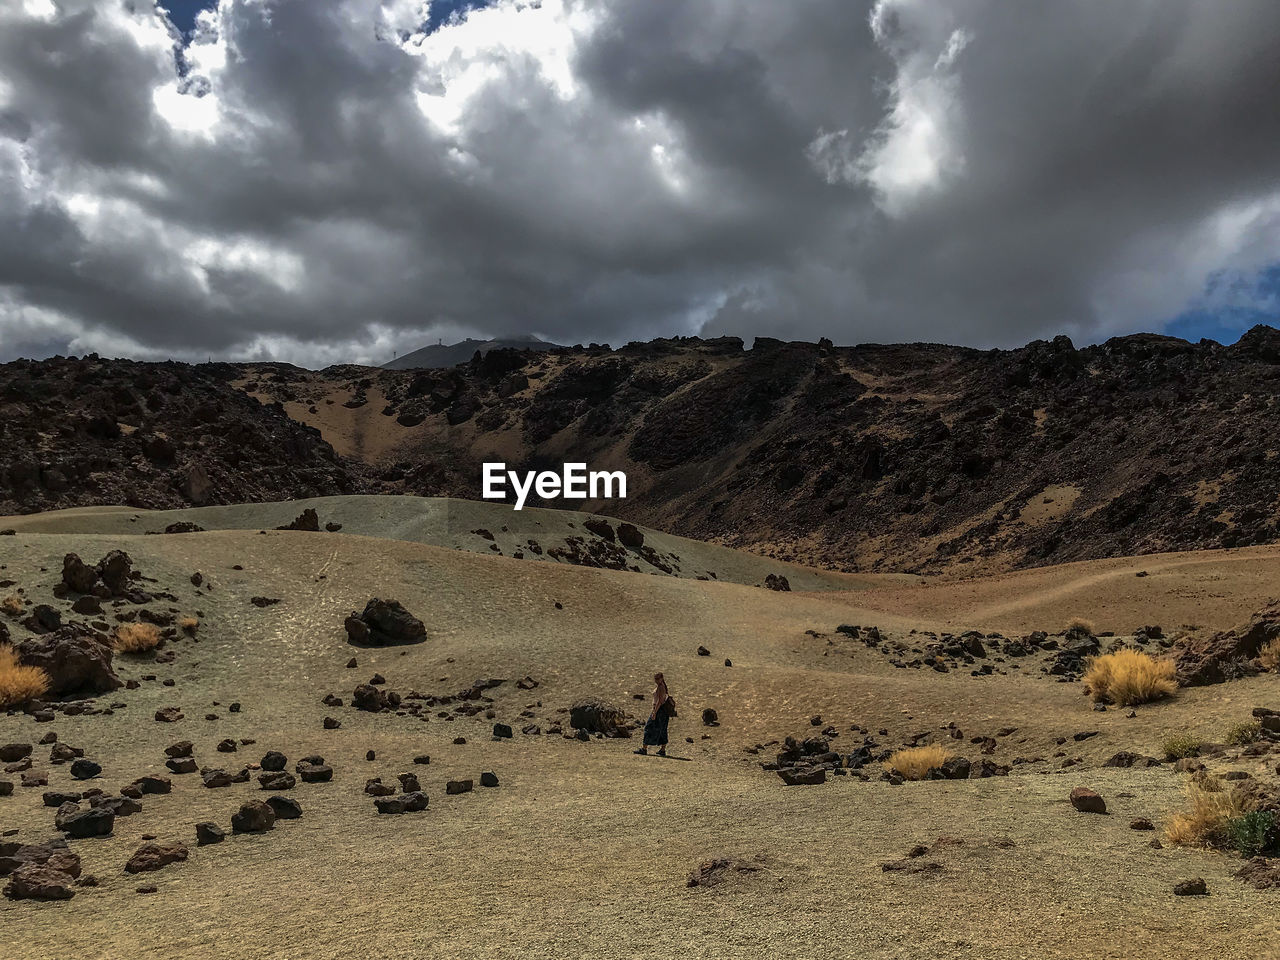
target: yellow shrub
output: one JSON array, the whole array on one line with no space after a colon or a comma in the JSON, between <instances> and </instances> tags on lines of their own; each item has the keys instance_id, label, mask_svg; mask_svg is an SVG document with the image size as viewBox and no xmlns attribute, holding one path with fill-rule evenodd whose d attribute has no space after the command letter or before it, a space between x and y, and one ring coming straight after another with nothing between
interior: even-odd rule
<instances>
[{"instance_id":1,"label":"yellow shrub","mask_svg":"<svg viewBox=\"0 0 1280 960\"><path fill-rule=\"evenodd\" d=\"M898 750L891 755L886 763L889 770L895 771L908 780L918 780L925 776L929 770L940 766L952 756L944 747L937 745L925 745Z\"/></svg>"},{"instance_id":2,"label":"yellow shrub","mask_svg":"<svg viewBox=\"0 0 1280 960\"><path fill-rule=\"evenodd\" d=\"M195 617L187 616L182 618L178 622L179 628L189 635L193 635L197 631L199 624L199 620Z\"/></svg>"},{"instance_id":3,"label":"yellow shrub","mask_svg":"<svg viewBox=\"0 0 1280 960\"><path fill-rule=\"evenodd\" d=\"M121 653L132 653L149 651L158 646L162 639L159 629L153 624L142 622L121 624L116 628L114 648Z\"/></svg>"},{"instance_id":4,"label":"yellow shrub","mask_svg":"<svg viewBox=\"0 0 1280 960\"><path fill-rule=\"evenodd\" d=\"M1068 620L1064 627L1064 632L1069 633L1075 631L1082 631L1091 636L1096 636L1096 628L1093 622L1085 618L1076 616Z\"/></svg>"},{"instance_id":5,"label":"yellow shrub","mask_svg":"<svg viewBox=\"0 0 1280 960\"><path fill-rule=\"evenodd\" d=\"M23 611L24 607L22 600L18 595L14 594L7 597L2 601L0 601L0 609L6 614L12 617L16 617Z\"/></svg>"},{"instance_id":6,"label":"yellow shrub","mask_svg":"<svg viewBox=\"0 0 1280 960\"><path fill-rule=\"evenodd\" d=\"M1177 688L1174 663L1168 660L1156 660L1144 652L1126 648L1093 658L1088 664L1083 679L1094 701L1108 700L1119 706L1139 704L1171 695Z\"/></svg>"},{"instance_id":7,"label":"yellow shrub","mask_svg":"<svg viewBox=\"0 0 1280 960\"><path fill-rule=\"evenodd\" d=\"M49 689L49 676L40 668L21 665L14 650L5 644L0 648L0 709L15 706L42 695Z\"/></svg>"},{"instance_id":8,"label":"yellow shrub","mask_svg":"<svg viewBox=\"0 0 1280 960\"><path fill-rule=\"evenodd\" d=\"M1273 671L1280 672L1280 637L1276 637L1263 646L1258 657L1264 668Z\"/></svg>"},{"instance_id":9,"label":"yellow shrub","mask_svg":"<svg viewBox=\"0 0 1280 960\"><path fill-rule=\"evenodd\" d=\"M1244 812L1232 791L1225 791L1213 781L1204 780L1189 784L1187 791L1189 808L1170 817L1165 827L1165 837L1172 844L1185 846L1209 846L1222 843L1228 821L1239 816Z\"/></svg>"}]
</instances>

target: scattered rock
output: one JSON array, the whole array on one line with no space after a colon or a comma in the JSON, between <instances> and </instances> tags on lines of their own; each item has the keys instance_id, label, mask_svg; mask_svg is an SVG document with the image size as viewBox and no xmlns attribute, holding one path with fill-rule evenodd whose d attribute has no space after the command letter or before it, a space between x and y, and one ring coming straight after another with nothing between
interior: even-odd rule
<instances>
[{"instance_id":1,"label":"scattered rock","mask_svg":"<svg viewBox=\"0 0 1280 960\"><path fill-rule=\"evenodd\" d=\"M451 780L446 783L446 793L449 795L455 795L473 791L473 781L469 779Z\"/></svg>"},{"instance_id":2,"label":"scattered rock","mask_svg":"<svg viewBox=\"0 0 1280 960\"><path fill-rule=\"evenodd\" d=\"M268 798L267 802L274 813L277 820L286 819L299 819L302 815L302 809L297 800L283 796L276 795Z\"/></svg>"},{"instance_id":3,"label":"scattered rock","mask_svg":"<svg viewBox=\"0 0 1280 960\"><path fill-rule=\"evenodd\" d=\"M125 872L131 874L142 872L153 872L173 863L186 861L188 857L188 848L180 842L165 844L150 842L138 848L126 863Z\"/></svg>"},{"instance_id":4,"label":"scattered rock","mask_svg":"<svg viewBox=\"0 0 1280 960\"><path fill-rule=\"evenodd\" d=\"M1208 896L1208 890L1206 882L1201 878L1195 878L1181 881L1174 885L1173 892L1175 896Z\"/></svg>"},{"instance_id":5,"label":"scattered rock","mask_svg":"<svg viewBox=\"0 0 1280 960\"><path fill-rule=\"evenodd\" d=\"M222 842L226 836L225 831L215 823L207 821L195 824L195 829L198 847Z\"/></svg>"},{"instance_id":6,"label":"scattered rock","mask_svg":"<svg viewBox=\"0 0 1280 960\"><path fill-rule=\"evenodd\" d=\"M290 790L296 785L296 778L291 774L282 771L263 773L257 777L262 790Z\"/></svg>"},{"instance_id":7,"label":"scattered rock","mask_svg":"<svg viewBox=\"0 0 1280 960\"><path fill-rule=\"evenodd\" d=\"M1107 812L1106 804L1102 797L1094 791L1086 787L1081 786L1073 789L1070 794L1070 802L1077 811L1103 814Z\"/></svg>"},{"instance_id":8,"label":"scattered rock","mask_svg":"<svg viewBox=\"0 0 1280 960\"><path fill-rule=\"evenodd\" d=\"M257 800L252 800L243 804L238 812L232 816L231 822L233 833L257 833L264 832L273 828L276 819L274 811L268 803Z\"/></svg>"},{"instance_id":9,"label":"scattered rock","mask_svg":"<svg viewBox=\"0 0 1280 960\"><path fill-rule=\"evenodd\" d=\"M93 778L98 776L102 771L101 765L91 760L85 759L77 759L71 764L70 771L72 776L76 779L84 780Z\"/></svg>"},{"instance_id":10,"label":"scattered rock","mask_svg":"<svg viewBox=\"0 0 1280 960\"><path fill-rule=\"evenodd\" d=\"M96 808L80 809L76 804L64 804L59 810L55 820L56 829L64 832L70 837L78 839L109 836L113 831L115 815L110 809Z\"/></svg>"}]
</instances>

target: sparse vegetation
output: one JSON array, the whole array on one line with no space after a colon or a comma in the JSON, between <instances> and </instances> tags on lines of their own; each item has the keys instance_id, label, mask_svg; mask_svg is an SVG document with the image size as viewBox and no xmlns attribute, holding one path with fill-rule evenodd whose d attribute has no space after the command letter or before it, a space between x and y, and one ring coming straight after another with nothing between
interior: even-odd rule
<instances>
[{"instance_id":1,"label":"sparse vegetation","mask_svg":"<svg viewBox=\"0 0 1280 960\"><path fill-rule=\"evenodd\" d=\"M1260 721L1244 721L1234 725L1229 729L1225 738L1225 742L1231 745L1241 746L1256 742L1261 736L1262 729Z\"/></svg>"},{"instance_id":2,"label":"sparse vegetation","mask_svg":"<svg viewBox=\"0 0 1280 960\"><path fill-rule=\"evenodd\" d=\"M1263 646L1259 654L1258 658L1264 668L1271 671L1280 672L1280 637L1276 637Z\"/></svg>"},{"instance_id":3,"label":"sparse vegetation","mask_svg":"<svg viewBox=\"0 0 1280 960\"><path fill-rule=\"evenodd\" d=\"M1276 845L1278 839L1276 815L1272 811L1253 810L1227 821L1225 828L1226 839L1233 848L1247 858L1260 855Z\"/></svg>"},{"instance_id":4,"label":"sparse vegetation","mask_svg":"<svg viewBox=\"0 0 1280 960\"><path fill-rule=\"evenodd\" d=\"M1158 660L1141 651L1125 648L1093 658L1088 664L1083 679L1094 701L1108 701L1120 706L1134 705L1169 696L1176 691L1175 665L1170 660Z\"/></svg>"},{"instance_id":5,"label":"sparse vegetation","mask_svg":"<svg viewBox=\"0 0 1280 960\"><path fill-rule=\"evenodd\" d=\"M1166 758L1170 760L1184 759L1198 755L1202 744L1200 739L1189 734L1176 734L1165 739L1162 745L1162 750Z\"/></svg>"},{"instance_id":6,"label":"sparse vegetation","mask_svg":"<svg viewBox=\"0 0 1280 960\"><path fill-rule=\"evenodd\" d=\"M1188 784L1188 808L1173 815L1166 824L1165 837L1170 843L1183 846L1221 846L1228 842L1228 822L1243 815L1243 811L1233 793L1222 789L1220 782L1214 779L1208 778Z\"/></svg>"},{"instance_id":7,"label":"sparse vegetation","mask_svg":"<svg viewBox=\"0 0 1280 960\"><path fill-rule=\"evenodd\" d=\"M154 624L139 622L121 624L116 628L114 648L120 653L133 653L150 651L154 649L160 644L162 637L159 629Z\"/></svg>"},{"instance_id":8,"label":"sparse vegetation","mask_svg":"<svg viewBox=\"0 0 1280 960\"><path fill-rule=\"evenodd\" d=\"M0 645L0 708L6 708L18 705L43 695L49 688L49 677L41 668L20 665L16 652L8 645Z\"/></svg>"},{"instance_id":9,"label":"sparse vegetation","mask_svg":"<svg viewBox=\"0 0 1280 960\"><path fill-rule=\"evenodd\" d=\"M1077 616L1069 619L1064 626L1064 634L1082 633L1091 636L1096 636L1096 626L1092 621L1082 617Z\"/></svg>"},{"instance_id":10,"label":"sparse vegetation","mask_svg":"<svg viewBox=\"0 0 1280 960\"><path fill-rule=\"evenodd\" d=\"M18 616L24 610L24 605L20 596L13 594L4 598L0 603L0 609L6 614L12 617Z\"/></svg>"},{"instance_id":11,"label":"sparse vegetation","mask_svg":"<svg viewBox=\"0 0 1280 960\"><path fill-rule=\"evenodd\" d=\"M185 633L189 635L194 635L199 627L199 621L196 617L190 616L186 616L179 619L178 624L179 628Z\"/></svg>"},{"instance_id":12,"label":"sparse vegetation","mask_svg":"<svg viewBox=\"0 0 1280 960\"><path fill-rule=\"evenodd\" d=\"M890 770L895 771L908 780L918 780L924 777L929 770L940 766L952 755L941 745L925 745L898 750L889 757L886 765Z\"/></svg>"}]
</instances>

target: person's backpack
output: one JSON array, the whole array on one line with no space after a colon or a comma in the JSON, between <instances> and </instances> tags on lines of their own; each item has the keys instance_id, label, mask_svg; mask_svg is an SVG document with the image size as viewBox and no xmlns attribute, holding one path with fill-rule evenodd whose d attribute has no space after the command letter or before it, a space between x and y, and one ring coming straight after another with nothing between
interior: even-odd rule
<instances>
[{"instance_id":1,"label":"person's backpack","mask_svg":"<svg viewBox=\"0 0 1280 960\"><path fill-rule=\"evenodd\" d=\"M669 718L676 718L678 715L674 698L668 696L664 702L662 708L667 714Z\"/></svg>"}]
</instances>

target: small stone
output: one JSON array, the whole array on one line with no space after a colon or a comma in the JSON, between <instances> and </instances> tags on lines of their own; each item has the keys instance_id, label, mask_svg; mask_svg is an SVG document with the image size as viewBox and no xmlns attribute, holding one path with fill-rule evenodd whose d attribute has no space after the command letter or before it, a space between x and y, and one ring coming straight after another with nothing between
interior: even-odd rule
<instances>
[{"instance_id":1,"label":"small stone","mask_svg":"<svg viewBox=\"0 0 1280 960\"><path fill-rule=\"evenodd\" d=\"M1153 823L1150 819L1144 818L1136 818L1130 822L1130 829L1141 831L1150 831L1156 829Z\"/></svg>"},{"instance_id":2,"label":"small stone","mask_svg":"<svg viewBox=\"0 0 1280 960\"><path fill-rule=\"evenodd\" d=\"M480 781L482 787L499 787L499 781L497 775L490 771L486 771L481 773Z\"/></svg>"},{"instance_id":3,"label":"small stone","mask_svg":"<svg viewBox=\"0 0 1280 960\"><path fill-rule=\"evenodd\" d=\"M446 783L446 793L449 795L456 795L472 791L473 787L473 781L468 778L463 780L451 780Z\"/></svg>"},{"instance_id":4,"label":"small stone","mask_svg":"<svg viewBox=\"0 0 1280 960\"><path fill-rule=\"evenodd\" d=\"M1196 878L1182 881L1174 885L1173 892L1175 896L1207 896L1209 892L1205 880L1201 878Z\"/></svg>"}]
</instances>

